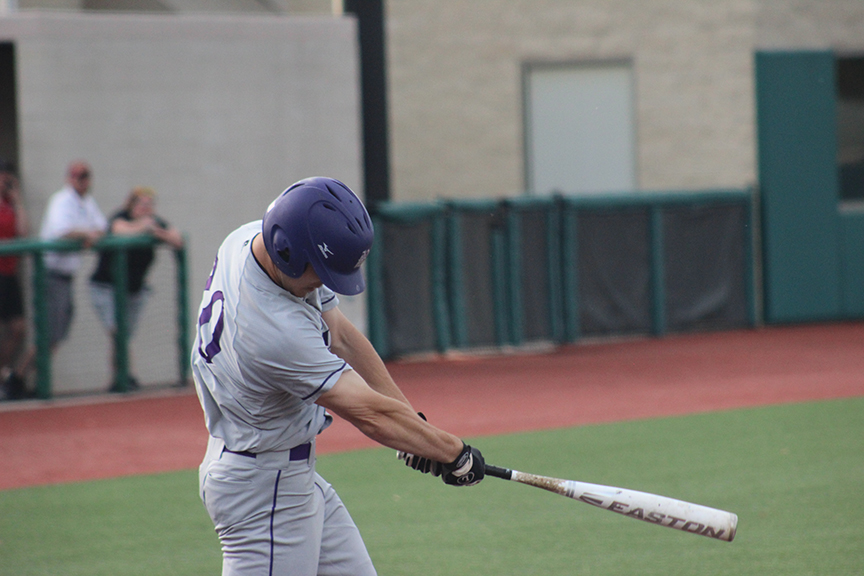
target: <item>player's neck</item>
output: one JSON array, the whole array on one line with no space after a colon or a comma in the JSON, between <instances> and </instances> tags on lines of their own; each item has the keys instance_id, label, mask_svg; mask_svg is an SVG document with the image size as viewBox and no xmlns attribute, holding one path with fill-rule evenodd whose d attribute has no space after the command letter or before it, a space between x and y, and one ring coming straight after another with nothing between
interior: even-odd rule
<instances>
[{"instance_id":1,"label":"player's neck","mask_svg":"<svg viewBox=\"0 0 864 576\"><path fill-rule=\"evenodd\" d=\"M263 240L263 236L259 233L253 238L252 245L252 254L258 264L268 277L279 287L298 297L302 297L306 294L299 294L293 289L291 279L279 271L268 254Z\"/></svg>"},{"instance_id":2,"label":"player's neck","mask_svg":"<svg viewBox=\"0 0 864 576\"><path fill-rule=\"evenodd\" d=\"M253 256L260 267L275 284L281 288L286 289L281 280L281 276L275 265L270 258L263 241L263 236L259 233L253 238L251 247Z\"/></svg>"}]
</instances>

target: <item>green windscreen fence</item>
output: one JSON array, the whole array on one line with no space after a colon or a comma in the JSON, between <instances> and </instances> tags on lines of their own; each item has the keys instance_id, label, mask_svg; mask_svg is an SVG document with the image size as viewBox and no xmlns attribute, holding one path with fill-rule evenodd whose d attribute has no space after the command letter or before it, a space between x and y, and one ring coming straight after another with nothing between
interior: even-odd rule
<instances>
[{"instance_id":1,"label":"green windscreen fence","mask_svg":"<svg viewBox=\"0 0 864 576\"><path fill-rule=\"evenodd\" d=\"M755 322L752 251L751 192L745 189L667 194L651 193L595 197L559 197L445 201L423 205L381 204L373 211L377 241L370 258L370 334L374 345L385 358L456 349L472 350L576 341L580 338L722 329L751 325Z\"/></svg>"},{"instance_id":2,"label":"green windscreen fence","mask_svg":"<svg viewBox=\"0 0 864 576\"><path fill-rule=\"evenodd\" d=\"M749 191L717 190L688 193L619 195L613 198L573 197L564 199L564 232L562 236L564 303L567 339L572 341L580 337L678 332L732 328L753 324L755 320L752 249L752 195Z\"/></svg>"},{"instance_id":3,"label":"green windscreen fence","mask_svg":"<svg viewBox=\"0 0 864 576\"><path fill-rule=\"evenodd\" d=\"M401 356L431 351L442 351L449 348L449 341L444 272L445 228L443 207L435 205L382 205L372 214L376 232L374 245L367 262L369 309L369 331L371 340L383 357Z\"/></svg>"},{"instance_id":4,"label":"green windscreen fence","mask_svg":"<svg viewBox=\"0 0 864 576\"><path fill-rule=\"evenodd\" d=\"M507 212L506 242L505 246L508 269L507 278L510 288L507 304L510 314L510 343L516 345L536 342L559 341L563 339L563 321L561 307L560 244L560 212L558 199L526 197L508 200L505 205Z\"/></svg>"},{"instance_id":5,"label":"green windscreen fence","mask_svg":"<svg viewBox=\"0 0 864 576\"><path fill-rule=\"evenodd\" d=\"M749 264L750 254L749 211L746 205L739 203L706 205L695 204L668 207L663 213L665 280L665 304L668 331L677 332L696 330L721 330L746 325L750 319L751 293L745 288L752 283Z\"/></svg>"},{"instance_id":6,"label":"green windscreen fence","mask_svg":"<svg viewBox=\"0 0 864 576\"><path fill-rule=\"evenodd\" d=\"M509 343L509 324L506 313L509 286L505 274L505 230L506 222L500 201L475 201L451 202L447 204L448 222L448 252L447 272L450 315L454 346L461 348L476 348L503 345Z\"/></svg>"},{"instance_id":7,"label":"green windscreen fence","mask_svg":"<svg viewBox=\"0 0 864 576\"><path fill-rule=\"evenodd\" d=\"M565 297L573 303L567 307L575 317L569 318L569 337L646 333L651 330L652 322L651 254L650 215L645 207L580 207L573 205L569 208L576 212L568 217L575 222L576 233L566 240L576 244L569 250L575 259L564 262L564 266L575 268L576 283L567 287Z\"/></svg>"}]
</instances>

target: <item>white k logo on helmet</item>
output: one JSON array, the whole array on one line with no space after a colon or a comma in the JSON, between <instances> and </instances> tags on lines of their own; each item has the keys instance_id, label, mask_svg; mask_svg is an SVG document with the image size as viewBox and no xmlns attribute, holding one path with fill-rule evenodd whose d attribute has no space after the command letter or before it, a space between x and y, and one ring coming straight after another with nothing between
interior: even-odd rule
<instances>
[{"instance_id":1,"label":"white k logo on helmet","mask_svg":"<svg viewBox=\"0 0 864 576\"><path fill-rule=\"evenodd\" d=\"M323 244L318 244L318 248L321 252L324 258L326 259L330 256L327 255L333 255L334 254L325 243L321 243Z\"/></svg>"}]
</instances>

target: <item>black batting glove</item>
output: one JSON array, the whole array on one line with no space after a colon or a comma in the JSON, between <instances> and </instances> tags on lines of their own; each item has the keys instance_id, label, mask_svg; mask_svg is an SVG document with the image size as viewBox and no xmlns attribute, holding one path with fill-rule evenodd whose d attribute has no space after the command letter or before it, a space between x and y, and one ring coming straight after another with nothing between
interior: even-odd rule
<instances>
[{"instance_id":1,"label":"black batting glove","mask_svg":"<svg viewBox=\"0 0 864 576\"><path fill-rule=\"evenodd\" d=\"M409 453L400 451L397 451L397 458L405 461L406 466L425 474L432 473L434 477L440 475L440 464L434 460ZM422 412L418 412L418 414L424 421L428 420Z\"/></svg>"},{"instance_id":2,"label":"black batting glove","mask_svg":"<svg viewBox=\"0 0 864 576\"><path fill-rule=\"evenodd\" d=\"M463 448L460 454L452 463L440 465L442 479L445 484L457 486L472 486L478 483L484 478L485 472L485 462L483 457L479 450L468 445L463 442Z\"/></svg>"}]
</instances>

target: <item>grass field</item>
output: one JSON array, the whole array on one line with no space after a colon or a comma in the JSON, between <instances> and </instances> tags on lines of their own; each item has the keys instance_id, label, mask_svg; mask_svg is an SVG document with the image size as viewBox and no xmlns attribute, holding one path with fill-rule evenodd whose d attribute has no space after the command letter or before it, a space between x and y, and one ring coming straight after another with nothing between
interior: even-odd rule
<instances>
[{"instance_id":1,"label":"grass field","mask_svg":"<svg viewBox=\"0 0 864 576\"><path fill-rule=\"evenodd\" d=\"M320 456L318 469L338 490L363 533L380 575L419 575L488 574L497 576L534 574L625 575L699 575L858 576L864 573L864 398L770 407L475 439L490 463L547 475L615 485L662 494L736 512L739 516L738 536L730 544L638 522L536 489L491 478L472 489L455 489L399 465L392 450L378 449ZM218 542L197 495L197 472L184 472L0 492L0 575L200 575L221 573Z\"/></svg>"}]
</instances>

